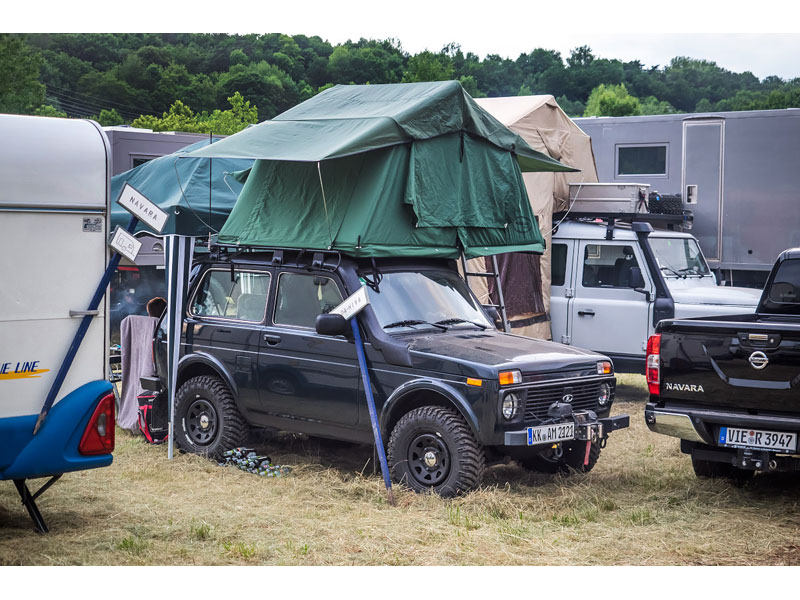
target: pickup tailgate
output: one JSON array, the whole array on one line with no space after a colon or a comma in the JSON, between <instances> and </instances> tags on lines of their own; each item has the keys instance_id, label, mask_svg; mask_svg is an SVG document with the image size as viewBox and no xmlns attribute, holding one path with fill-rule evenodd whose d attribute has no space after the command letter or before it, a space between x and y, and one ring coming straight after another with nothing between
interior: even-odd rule
<instances>
[{"instance_id":1,"label":"pickup tailgate","mask_svg":"<svg viewBox=\"0 0 800 600\"><path fill-rule=\"evenodd\" d=\"M708 407L720 407L758 411L800 411L800 321L790 324L785 317L778 322L754 314L737 316L727 320L723 317L699 320L683 320L663 321L659 327L661 334L661 400L687 401Z\"/></svg>"}]
</instances>

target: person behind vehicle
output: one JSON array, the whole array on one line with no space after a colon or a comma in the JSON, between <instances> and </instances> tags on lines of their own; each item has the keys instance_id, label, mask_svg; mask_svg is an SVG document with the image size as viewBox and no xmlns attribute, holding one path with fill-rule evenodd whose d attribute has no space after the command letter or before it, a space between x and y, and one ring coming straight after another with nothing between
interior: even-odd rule
<instances>
[{"instance_id":1,"label":"person behind vehicle","mask_svg":"<svg viewBox=\"0 0 800 600\"><path fill-rule=\"evenodd\" d=\"M149 300L146 306L147 312L150 317L160 318L163 314L166 309L167 305L166 300L162 297L156 297Z\"/></svg>"}]
</instances>

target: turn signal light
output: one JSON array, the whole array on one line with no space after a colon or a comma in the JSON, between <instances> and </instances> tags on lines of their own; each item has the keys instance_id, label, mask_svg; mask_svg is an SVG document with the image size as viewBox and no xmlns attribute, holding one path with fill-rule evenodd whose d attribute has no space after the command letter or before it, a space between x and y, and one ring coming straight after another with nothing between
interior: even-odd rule
<instances>
[{"instance_id":1,"label":"turn signal light","mask_svg":"<svg viewBox=\"0 0 800 600\"><path fill-rule=\"evenodd\" d=\"M649 337L647 345L646 366L646 380L648 385L649 393L656 396L660 395L660 350L661 334L655 334Z\"/></svg>"},{"instance_id":2,"label":"turn signal light","mask_svg":"<svg viewBox=\"0 0 800 600\"><path fill-rule=\"evenodd\" d=\"M602 375L607 374L611 374L613 371L612 363L609 361L601 361L597 363L597 374Z\"/></svg>"},{"instance_id":3,"label":"turn signal light","mask_svg":"<svg viewBox=\"0 0 800 600\"><path fill-rule=\"evenodd\" d=\"M506 385L517 384L522 382L521 372L517 370L501 372L499 374L499 381L500 385Z\"/></svg>"},{"instance_id":4,"label":"turn signal light","mask_svg":"<svg viewBox=\"0 0 800 600\"><path fill-rule=\"evenodd\" d=\"M101 399L87 425L78 448L79 452L84 455L96 455L113 453L115 445L115 400L112 392Z\"/></svg>"}]
</instances>

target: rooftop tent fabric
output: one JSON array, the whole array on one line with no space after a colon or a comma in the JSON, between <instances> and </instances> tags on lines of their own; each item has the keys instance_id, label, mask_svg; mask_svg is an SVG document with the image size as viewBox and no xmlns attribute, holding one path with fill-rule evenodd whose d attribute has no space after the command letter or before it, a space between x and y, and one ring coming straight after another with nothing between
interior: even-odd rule
<instances>
[{"instance_id":1,"label":"rooftop tent fabric","mask_svg":"<svg viewBox=\"0 0 800 600\"><path fill-rule=\"evenodd\" d=\"M358 256L432 256L456 258L462 250L469 257L513 251L543 252L544 245L528 201L521 171L527 169L554 171L573 170L534 150L475 104L457 82L334 87L269 121L247 129L212 146L194 152L190 155L258 158L230 217L218 236L220 243L259 246L336 249Z\"/></svg>"},{"instance_id":2,"label":"rooftop tent fabric","mask_svg":"<svg viewBox=\"0 0 800 600\"><path fill-rule=\"evenodd\" d=\"M465 132L515 154L522 171L573 171L573 169L532 148L520 137L478 106L457 81L445 81L404 84L361 85L337 85L279 115L272 120L248 128L210 147L194 151L191 156L202 157L250 158L283 161L319 161L347 156L417 140L426 140L452 132Z\"/></svg>"},{"instance_id":3,"label":"rooftop tent fabric","mask_svg":"<svg viewBox=\"0 0 800 600\"><path fill-rule=\"evenodd\" d=\"M126 226L131 214L115 202L127 182L168 213L169 217L163 233L193 236L201 236L219 231L234 205L253 161L249 159L229 159L185 158L186 154L209 145L213 140L202 140L174 153L151 160L133 169L113 177L111 184L111 226ZM144 224L140 223L136 230L148 230ZM221 138L214 138L213 142L218 143Z\"/></svg>"}]
</instances>

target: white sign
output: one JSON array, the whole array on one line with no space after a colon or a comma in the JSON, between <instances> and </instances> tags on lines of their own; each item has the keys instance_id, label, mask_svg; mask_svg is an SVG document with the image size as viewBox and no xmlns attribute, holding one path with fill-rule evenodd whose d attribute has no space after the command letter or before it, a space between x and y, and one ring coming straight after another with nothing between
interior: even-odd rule
<instances>
[{"instance_id":1,"label":"white sign","mask_svg":"<svg viewBox=\"0 0 800 600\"><path fill-rule=\"evenodd\" d=\"M339 305L330 311L331 314L339 314L348 320L357 314L369 304L369 300L366 287L362 285L361 288L346 299Z\"/></svg>"},{"instance_id":2,"label":"white sign","mask_svg":"<svg viewBox=\"0 0 800 600\"><path fill-rule=\"evenodd\" d=\"M129 184L127 182L123 188L117 201L117 203L157 232L161 234L166 224L168 214L153 203Z\"/></svg>"},{"instance_id":3,"label":"white sign","mask_svg":"<svg viewBox=\"0 0 800 600\"><path fill-rule=\"evenodd\" d=\"M117 226L113 234L109 243L110 247L129 260L134 263L142 244L139 240L119 226Z\"/></svg>"}]
</instances>

